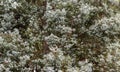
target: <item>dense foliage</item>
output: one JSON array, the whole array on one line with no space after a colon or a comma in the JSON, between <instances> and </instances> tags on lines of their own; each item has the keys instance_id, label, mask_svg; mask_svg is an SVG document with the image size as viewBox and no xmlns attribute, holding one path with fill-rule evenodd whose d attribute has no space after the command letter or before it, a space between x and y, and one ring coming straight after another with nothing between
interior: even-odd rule
<instances>
[{"instance_id":1,"label":"dense foliage","mask_svg":"<svg viewBox=\"0 0 120 72\"><path fill-rule=\"evenodd\" d=\"M120 6L120 0L0 0L0 72L119 72L120 70Z\"/></svg>"}]
</instances>

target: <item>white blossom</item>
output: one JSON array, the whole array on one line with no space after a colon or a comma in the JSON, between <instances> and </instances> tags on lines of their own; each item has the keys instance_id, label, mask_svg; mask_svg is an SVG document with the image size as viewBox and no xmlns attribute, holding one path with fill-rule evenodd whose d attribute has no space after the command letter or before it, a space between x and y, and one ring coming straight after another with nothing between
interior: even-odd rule
<instances>
[{"instance_id":1,"label":"white blossom","mask_svg":"<svg viewBox=\"0 0 120 72\"><path fill-rule=\"evenodd\" d=\"M120 1L118 0L108 0L113 4L119 6Z\"/></svg>"},{"instance_id":2,"label":"white blossom","mask_svg":"<svg viewBox=\"0 0 120 72\"><path fill-rule=\"evenodd\" d=\"M4 40L0 35L0 44L2 44Z\"/></svg>"},{"instance_id":3,"label":"white blossom","mask_svg":"<svg viewBox=\"0 0 120 72\"><path fill-rule=\"evenodd\" d=\"M12 7L16 9L18 5L18 3L17 2L13 2L12 5Z\"/></svg>"}]
</instances>

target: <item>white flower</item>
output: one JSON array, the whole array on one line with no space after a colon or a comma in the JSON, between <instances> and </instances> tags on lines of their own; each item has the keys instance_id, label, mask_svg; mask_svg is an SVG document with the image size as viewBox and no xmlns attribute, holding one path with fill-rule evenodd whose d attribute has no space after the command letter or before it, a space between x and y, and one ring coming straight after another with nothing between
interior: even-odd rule
<instances>
[{"instance_id":1,"label":"white flower","mask_svg":"<svg viewBox=\"0 0 120 72\"><path fill-rule=\"evenodd\" d=\"M81 13L89 15L88 14L91 12L89 11L93 11L93 10L97 8L92 6L91 6L87 4L82 4L80 8Z\"/></svg>"},{"instance_id":2,"label":"white flower","mask_svg":"<svg viewBox=\"0 0 120 72\"><path fill-rule=\"evenodd\" d=\"M15 57L16 56L19 54L20 54L20 52L14 51L12 51L12 53Z\"/></svg>"},{"instance_id":3,"label":"white flower","mask_svg":"<svg viewBox=\"0 0 120 72\"><path fill-rule=\"evenodd\" d=\"M54 57L53 53L49 53L49 54L44 55L44 59L45 58L48 60L53 61L55 59L55 55Z\"/></svg>"},{"instance_id":4,"label":"white flower","mask_svg":"<svg viewBox=\"0 0 120 72\"><path fill-rule=\"evenodd\" d=\"M47 3L47 8L45 9L50 10L52 9L52 5L51 7L50 3Z\"/></svg>"},{"instance_id":5,"label":"white flower","mask_svg":"<svg viewBox=\"0 0 120 72\"><path fill-rule=\"evenodd\" d=\"M80 72L79 69L80 68L75 67L71 67L67 69L67 72Z\"/></svg>"},{"instance_id":6,"label":"white flower","mask_svg":"<svg viewBox=\"0 0 120 72\"><path fill-rule=\"evenodd\" d=\"M109 28L108 24L102 24L101 29L103 30L107 30Z\"/></svg>"},{"instance_id":7,"label":"white flower","mask_svg":"<svg viewBox=\"0 0 120 72\"><path fill-rule=\"evenodd\" d=\"M120 61L115 62L120 66Z\"/></svg>"},{"instance_id":8,"label":"white flower","mask_svg":"<svg viewBox=\"0 0 120 72\"><path fill-rule=\"evenodd\" d=\"M4 39L0 36L0 44L3 43Z\"/></svg>"},{"instance_id":9,"label":"white flower","mask_svg":"<svg viewBox=\"0 0 120 72\"><path fill-rule=\"evenodd\" d=\"M12 7L16 9L16 8L18 5L18 3L17 2L13 2L12 5Z\"/></svg>"},{"instance_id":10,"label":"white flower","mask_svg":"<svg viewBox=\"0 0 120 72\"><path fill-rule=\"evenodd\" d=\"M10 63L11 61L11 59L9 58L5 58L4 61L6 63Z\"/></svg>"},{"instance_id":11,"label":"white flower","mask_svg":"<svg viewBox=\"0 0 120 72\"><path fill-rule=\"evenodd\" d=\"M72 33L73 29L70 27L66 27L64 24L63 26L59 25L59 26L55 28L60 31L62 32L60 33Z\"/></svg>"},{"instance_id":12,"label":"white flower","mask_svg":"<svg viewBox=\"0 0 120 72\"><path fill-rule=\"evenodd\" d=\"M66 10L63 8L61 12L62 12L62 14L66 15Z\"/></svg>"},{"instance_id":13,"label":"white flower","mask_svg":"<svg viewBox=\"0 0 120 72\"><path fill-rule=\"evenodd\" d=\"M29 60L30 58L30 56L26 55L23 56L19 58L22 60Z\"/></svg>"},{"instance_id":14,"label":"white flower","mask_svg":"<svg viewBox=\"0 0 120 72\"><path fill-rule=\"evenodd\" d=\"M113 4L119 6L120 0L108 0Z\"/></svg>"},{"instance_id":15,"label":"white flower","mask_svg":"<svg viewBox=\"0 0 120 72\"><path fill-rule=\"evenodd\" d=\"M89 63L83 66L81 66L81 70L87 72L92 72L92 63Z\"/></svg>"},{"instance_id":16,"label":"white flower","mask_svg":"<svg viewBox=\"0 0 120 72\"><path fill-rule=\"evenodd\" d=\"M64 72L62 70L58 70L58 72Z\"/></svg>"},{"instance_id":17,"label":"white flower","mask_svg":"<svg viewBox=\"0 0 120 72\"><path fill-rule=\"evenodd\" d=\"M74 2L72 3L77 3L79 1L77 0L71 0Z\"/></svg>"},{"instance_id":18,"label":"white flower","mask_svg":"<svg viewBox=\"0 0 120 72\"><path fill-rule=\"evenodd\" d=\"M60 41L60 38L53 34L49 35L51 36L45 37L46 38L44 39L50 43L55 43Z\"/></svg>"},{"instance_id":19,"label":"white flower","mask_svg":"<svg viewBox=\"0 0 120 72\"><path fill-rule=\"evenodd\" d=\"M10 4L13 0L9 0Z\"/></svg>"},{"instance_id":20,"label":"white flower","mask_svg":"<svg viewBox=\"0 0 120 72\"><path fill-rule=\"evenodd\" d=\"M45 70L45 72L55 72L54 67L46 67Z\"/></svg>"},{"instance_id":21,"label":"white flower","mask_svg":"<svg viewBox=\"0 0 120 72\"><path fill-rule=\"evenodd\" d=\"M106 61L107 61L111 63L113 58L113 57L109 52L106 59Z\"/></svg>"},{"instance_id":22,"label":"white flower","mask_svg":"<svg viewBox=\"0 0 120 72\"><path fill-rule=\"evenodd\" d=\"M64 7L65 6L67 5L67 2L64 2L62 3Z\"/></svg>"},{"instance_id":23,"label":"white flower","mask_svg":"<svg viewBox=\"0 0 120 72\"><path fill-rule=\"evenodd\" d=\"M80 61L77 63L81 66L85 65L87 63L84 61Z\"/></svg>"},{"instance_id":24,"label":"white flower","mask_svg":"<svg viewBox=\"0 0 120 72\"><path fill-rule=\"evenodd\" d=\"M0 71L3 72L3 71L5 68L6 67L2 64L0 64Z\"/></svg>"}]
</instances>

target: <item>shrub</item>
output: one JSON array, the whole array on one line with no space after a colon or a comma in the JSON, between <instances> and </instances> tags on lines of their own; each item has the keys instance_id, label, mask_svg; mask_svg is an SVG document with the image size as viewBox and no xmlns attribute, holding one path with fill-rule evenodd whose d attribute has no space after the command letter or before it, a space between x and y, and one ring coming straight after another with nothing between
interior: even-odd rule
<instances>
[{"instance_id":1,"label":"shrub","mask_svg":"<svg viewBox=\"0 0 120 72\"><path fill-rule=\"evenodd\" d=\"M120 49L119 51L120 45L120 15L119 0L65 0L12 0L1 0L0 3L0 71L3 72L3 71L8 72L17 72L15 71L22 72L28 72L32 71L41 72L93 72L119 72L120 68L120 63L119 65L120 59Z\"/></svg>"}]
</instances>

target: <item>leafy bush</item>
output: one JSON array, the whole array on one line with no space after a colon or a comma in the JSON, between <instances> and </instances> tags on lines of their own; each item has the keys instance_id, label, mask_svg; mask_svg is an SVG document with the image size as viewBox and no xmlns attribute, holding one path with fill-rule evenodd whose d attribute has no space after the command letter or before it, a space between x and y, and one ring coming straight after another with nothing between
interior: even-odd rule
<instances>
[{"instance_id":1,"label":"leafy bush","mask_svg":"<svg viewBox=\"0 0 120 72\"><path fill-rule=\"evenodd\" d=\"M120 15L119 0L1 0L0 3L0 71L3 72L29 72L33 71L40 72L119 72L120 68L120 41Z\"/></svg>"}]
</instances>

